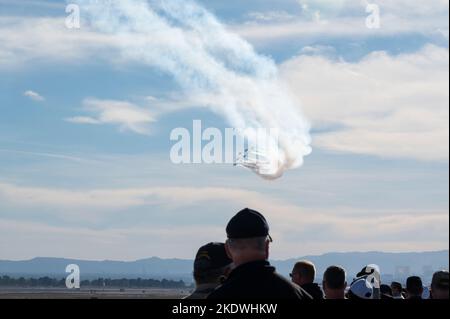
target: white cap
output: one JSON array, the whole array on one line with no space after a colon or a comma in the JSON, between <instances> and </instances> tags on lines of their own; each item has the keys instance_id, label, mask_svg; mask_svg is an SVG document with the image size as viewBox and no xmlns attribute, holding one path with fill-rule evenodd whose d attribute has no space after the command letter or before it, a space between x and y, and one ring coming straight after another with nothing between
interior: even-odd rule
<instances>
[{"instance_id":1,"label":"white cap","mask_svg":"<svg viewBox=\"0 0 450 319\"><path fill-rule=\"evenodd\" d=\"M363 299L373 299L374 294L374 290L372 284L364 277L357 279L351 284L350 289L351 293L352 293L357 297Z\"/></svg>"}]
</instances>

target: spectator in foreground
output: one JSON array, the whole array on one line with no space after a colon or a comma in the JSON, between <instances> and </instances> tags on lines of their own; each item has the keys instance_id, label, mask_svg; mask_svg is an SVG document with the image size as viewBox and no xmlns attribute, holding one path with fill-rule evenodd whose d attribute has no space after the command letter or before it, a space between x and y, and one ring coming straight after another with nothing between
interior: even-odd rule
<instances>
[{"instance_id":1,"label":"spectator in foreground","mask_svg":"<svg viewBox=\"0 0 450 319\"><path fill-rule=\"evenodd\" d=\"M189 296L184 299L206 299L210 293L212 293L221 283L224 277L226 277L231 270L232 260L227 256L224 243L209 243L199 249L194 262L194 272L193 274L196 285L195 291Z\"/></svg>"},{"instance_id":2,"label":"spectator in foreground","mask_svg":"<svg viewBox=\"0 0 450 319\"><path fill-rule=\"evenodd\" d=\"M421 278L417 276L412 276L408 278L407 279L406 287L407 293L407 299L414 300L421 300L422 298L423 288L423 284Z\"/></svg>"},{"instance_id":3,"label":"spectator in foreground","mask_svg":"<svg viewBox=\"0 0 450 319\"><path fill-rule=\"evenodd\" d=\"M269 257L269 245L272 240L269 234L269 226L263 215L253 210L246 208L233 217L230 221L226 229L228 239L226 243L226 247L227 253L233 261L235 267L223 284L214 291L207 299L295 299L299 300L308 299L313 299L304 290L290 282L278 274L268 261Z\"/></svg>"},{"instance_id":4,"label":"spectator in foreground","mask_svg":"<svg viewBox=\"0 0 450 319\"><path fill-rule=\"evenodd\" d=\"M431 289L431 293L432 299L443 300L448 300L449 298L449 271L439 271L435 273L434 274L432 280Z\"/></svg>"},{"instance_id":5,"label":"spectator in foreground","mask_svg":"<svg viewBox=\"0 0 450 319\"><path fill-rule=\"evenodd\" d=\"M392 289L389 285L383 284L381 284L380 287L381 299L393 299L392 290Z\"/></svg>"},{"instance_id":6,"label":"spectator in foreground","mask_svg":"<svg viewBox=\"0 0 450 319\"><path fill-rule=\"evenodd\" d=\"M346 278L346 274L345 270L341 267L337 266L330 266L325 272L323 278L323 287L326 299L345 299L345 292L347 285Z\"/></svg>"},{"instance_id":7,"label":"spectator in foreground","mask_svg":"<svg viewBox=\"0 0 450 319\"><path fill-rule=\"evenodd\" d=\"M399 282L392 282L391 285L391 287L393 299L405 299L402 294L403 288L401 283Z\"/></svg>"},{"instance_id":8,"label":"spectator in foreground","mask_svg":"<svg viewBox=\"0 0 450 319\"><path fill-rule=\"evenodd\" d=\"M348 299L355 300L365 300L374 299L374 287L373 287L371 282L365 277L362 277L355 279L351 285L348 294Z\"/></svg>"},{"instance_id":9,"label":"spectator in foreground","mask_svg":"<svg viewBox=\"0 0 450 319\"><path fill-rule=\"evenodd\" d=\"M304 289L307 293L311 295L313 299L324 299L324 295L322 290L318 284L314 283L316 272L315 266L312 262L304 260L306 261L301 261L296 263L291 274L292 281L299 286Z\"/></svg>"}]
</instances>

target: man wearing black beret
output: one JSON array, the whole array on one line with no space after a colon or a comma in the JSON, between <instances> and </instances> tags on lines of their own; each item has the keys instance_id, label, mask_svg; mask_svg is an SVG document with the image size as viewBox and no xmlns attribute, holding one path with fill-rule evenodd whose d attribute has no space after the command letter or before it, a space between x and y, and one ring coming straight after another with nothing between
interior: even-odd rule
<instances>
[{"instance_id":1,"label":"man wearing black beret","mask_svg":"<svg viewBox=\"0 0 450 319\"><path fill-rule=\"evenodd\" d=\"M311 296L298 286L292 283L278 274L268 261L269 257L269 245L272 240L269 234L269 227L267 222L263 215L256 211L246 208L233 217L230 221L226 229L228 239L225 246L228 255L233 261L235 267L228 277L226 281L211 294L207 299L311 299Z\"/></svg>"}]
</instances>

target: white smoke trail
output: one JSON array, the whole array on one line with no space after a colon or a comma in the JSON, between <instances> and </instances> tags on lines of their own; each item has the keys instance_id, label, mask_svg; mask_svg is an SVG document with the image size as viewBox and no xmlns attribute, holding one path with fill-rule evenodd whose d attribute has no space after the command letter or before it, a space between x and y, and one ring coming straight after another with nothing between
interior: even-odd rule
<instances>
[{"instance_id":1,"label":"white smoke trail","mask_svg":"<svg viewBox=\"0 0 450 319\"><path fill-rule=\"evenodd\" d=\"M143 63L162 70L172 75L190 98L197 104L208 107L213 111L225 117L231 126L237 128L245 128L245 136L250 142L254 141L255 132L262 127L268 129L275 128L279 133L279 147L272 147L277 141L268 141L263 151L271 169L263 169L257 165L253 170L264 178L276 178L281 176L285 170L298 167L303 164L303 157L311 153L309 130L309 124L302 114L298 103L283 83L278 79L277 66L271 59L257 54L249 43L227 30L212 14L192 0L130 0L78 0L82 15L93 29L113 36L118 44L121 57L127 60Z\"/></svg>"}]
</instances>

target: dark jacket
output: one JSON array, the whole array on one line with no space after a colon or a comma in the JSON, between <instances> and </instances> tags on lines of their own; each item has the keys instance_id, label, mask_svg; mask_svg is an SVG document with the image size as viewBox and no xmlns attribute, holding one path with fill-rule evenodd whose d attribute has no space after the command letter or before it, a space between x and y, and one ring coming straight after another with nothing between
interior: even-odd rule
<instances>
[{"instance_id":1,"label":"dark jacket","mask_svg":"<svg viewBox=\"0 0 450 319\"><path fill-rule=\"evenodd\" d=\"M314 283L311 283L307 284L301 285L301 288L307 292L314 300L319 300L324 299L324 294L322 290L318 284Z\"/></svg>"},{"instance_id":2,"label":"dark jacket","mask_svg":"<svg viewBox=\"0 0 450 319\"><path fill-rule=\"evenodd\" d=\"M192 294L184 298L184 299L189 300L200 300L207 299L208 296L217 288L217 284L215 283L213 284L208 284L198 285L195 290Z\"/></svg>"},{"instance_id":3,"label":"dark jacket","mask_svg":"<svg viewBox=\"0 0 450 319\"><path fill-rule=\"evenodd\" d=\"M302 289L296 285L291 284L288 280L277 274L275 268L271 266L269 262L265 261L257 261L248 263L240 266L232 271L226 281L211 294L208 299L278 299L311 300L311 296Z\"/></svg>"}]
</instances>

